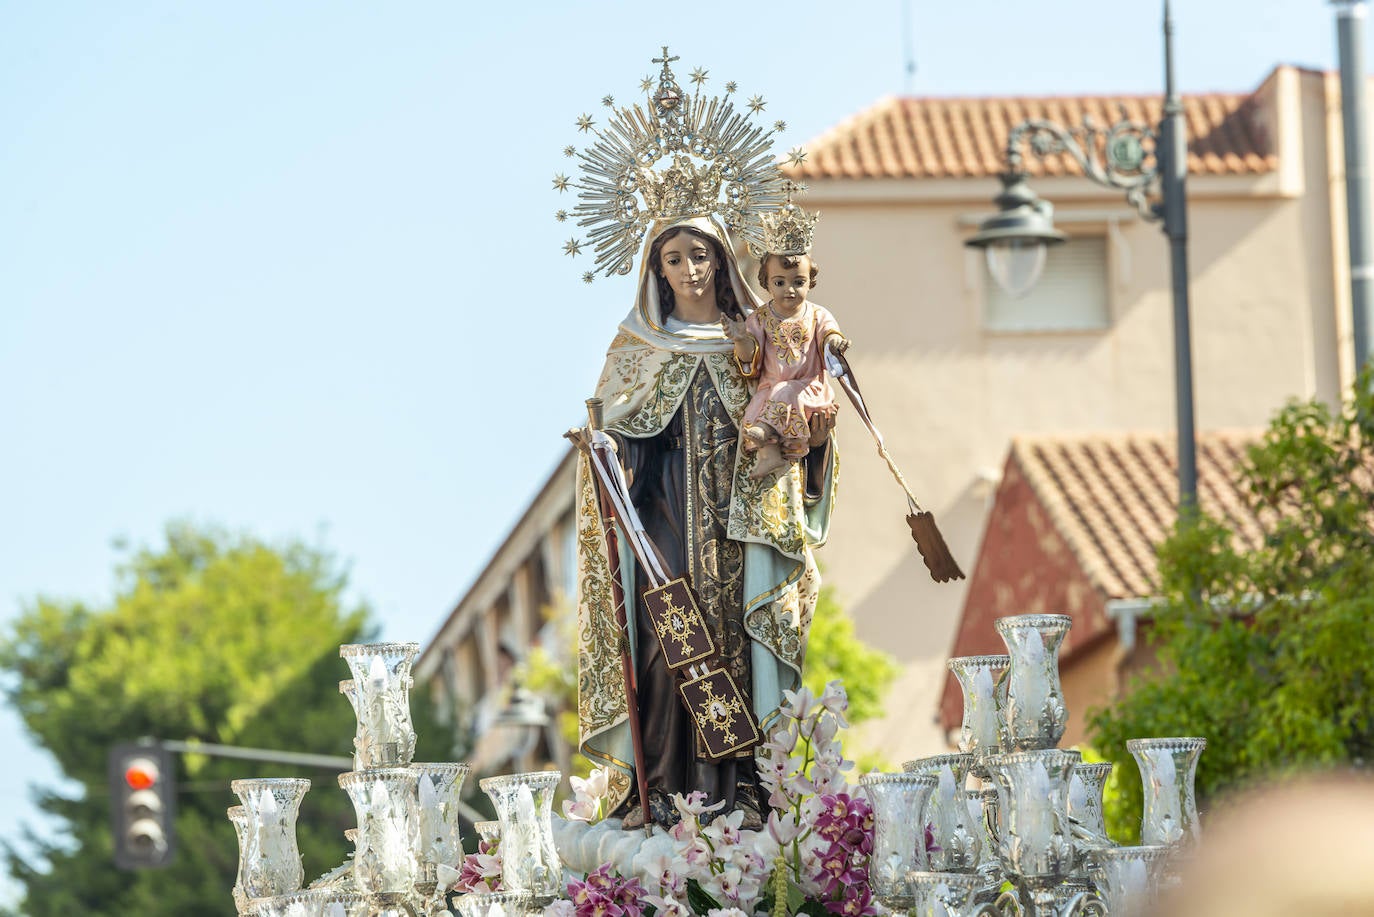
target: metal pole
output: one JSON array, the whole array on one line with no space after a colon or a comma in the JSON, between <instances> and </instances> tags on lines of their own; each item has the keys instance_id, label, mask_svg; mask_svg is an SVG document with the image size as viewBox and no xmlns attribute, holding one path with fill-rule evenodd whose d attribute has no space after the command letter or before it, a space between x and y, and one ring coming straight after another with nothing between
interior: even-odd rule
<instances>
[{"instance_id":1,"label":"metal pole","mask_svg":"<svg viewBox=\"0 0 1374 917\"><path fill-rule=\"evenodd\" d=\"M342 771L351 771L354 766L354 759L347 757L240 747L210 743L164 740L157 742L171 752L201 754L214 757L222 757Z\"/></svg>"},{"instance_id":2,"label":"metal pole","mask_svg":"<svg viewBox=\"0 0 1374 917\"><path fill-rule=\"evenodd\" d=\"M355 763L353 758L347 757L222 745L195 741L161 740L150 740L171 752L184 754L188 753L305 767L313 767L344 772L353 770ZM456 807L462 816L472 823L484 820L485 816L460 799Z\"/></svg>"},{"instance_id":3,"label":"metal pole","mask_svg":"<svg viewBox=\"0 0 1374 917\"><path fill-rule=\"evenodd\" d=\"M1197 477L1187 250L1187 210L1186 187L1187 161L1187 134L1182 105L1175 87L1173 52L1173 24L1169 0L1164 0L1164 33L1166 94L1159 134L1160 140L1157 152L1162 176L1162 213L1165 233L1169 241L1171 265L1176 383L1176 413L1180 518L1191 517L1197 506Z\"/></svg>"},{"instance_id":4,"label":"metal pole","mask_svg":"<svg viewBox=\"0 0 1374 917\"><path fill-rule=\"evenodd\" d=\"M1334 0L1337 7L1337 34L1342 104L1348 233L1355 367L1357 373L1369 363L1374 329L1371 325L1370 299L1371 283L1374 279L1374 248L1370 225L1370 184L1367 133L1367 102L1364 42L1367 7L1364 0Z\"/></svg>"}]
</instances>

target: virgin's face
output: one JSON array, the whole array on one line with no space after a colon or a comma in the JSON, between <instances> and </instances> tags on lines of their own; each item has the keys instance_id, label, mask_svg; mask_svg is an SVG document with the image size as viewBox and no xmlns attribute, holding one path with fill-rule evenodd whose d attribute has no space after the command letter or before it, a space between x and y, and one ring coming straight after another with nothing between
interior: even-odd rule
<instances>
[{"instance_id":1,"label":"virgin's face","mask_svg":"<svg viewBox=\"0 0 1374 917\"><path fill-rule=\"evenodd\" d=\"M660 272L672 288L677 306L701 305L715 302L715 278L720 265L716 263L716 256L707 242L690 233L679 231L666 240L660 252Z\"/></svg>"}]
</instances>

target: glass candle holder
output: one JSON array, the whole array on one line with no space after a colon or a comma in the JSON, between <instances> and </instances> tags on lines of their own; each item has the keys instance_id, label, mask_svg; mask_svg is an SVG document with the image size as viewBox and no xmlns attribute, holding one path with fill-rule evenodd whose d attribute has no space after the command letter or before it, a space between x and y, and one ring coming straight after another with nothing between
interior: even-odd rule
<instances>
[{"instance_id":1,"label":"glass candle holder","mask_svg":"<svg viewBox=\"0 0 1374 917\"><path fill-rule=\"evenodd\" d=\"M499 821L481 821L473 824L480 840L486 844L489 848L499 845L501 834L501 827Z\"/></svg>"},{"instance_id":2,"label":"glass candle holder","mask_svg":"<svg viewBox=\"0 0 1374 917\"><path fill-rule=\"evenodd\" d=\"M352 674L354 696L350 697L354 707L357 724L355 736L355 769L402 767L409 765L413 757L416 739L410 714L409 693L412 685L411 666L419 648L417 643L344 644L339 653L347 662Z\"/></svg>"},{"instance_id":3,"label":"glass candle holder","mask_svg":"<svg viewBox=\"0 0 1374 917\"><path fill-rule=\"evenodd\" d=\"M460 868L463 857L460 828L460 804L462 787L471 768L466 763L413 763L409 768L416 773L420 847L419 852L420 883L432 886L437 882L437 868L440 864L456 869Z\"/></svg>"},{"instance_id":4,"label":"glass candle holder","mask_svg":"<svg viewBox=\"0 0 1374 917\"><path fill-rule=\"evenodd\" d=\"M1008 648L1010 659L1006 679L1006 694L999 713L1001 745L1007 751L1052 750L1063 736L1068 719L1059 676L1058 656L1059 648L1070 627L1071 619L1064 615L1023 615L997 619L995 626Z\"/></svg>"},{"instance_id":5,"label":"glass candle holder","mask_svg":"<svg viewBox=\"0 0 1374 917\"><path fill-rule=\"evenodd\" d=\"M231 893L238 915L247 913L248 898L243 888L244 867L247 854L245 849L246 839L247 816L243 805L237 805L227 808L227 816L235 829L239 858L235 881Z\"/></svg>"},{"instance_id":6,"label":"glass candle holder","mask_svg":"<svg viewBox=\"0 0 1374 917\"><path fill-rule=\"evenodd\" d=\"M1069 778L1080 757L1076 751L1043 750L1005 754L991 757L986 761L998 791L1000 857L1009 873L1040 885L1054 884L1070 873L1074 865L1074 849L1067 819L1067 799Z\"/></svg>"},{"instance_id":7,"label":"glass candle holder","mask_svg":"<svg viewBox=\"0 0 1374 917\"><path fill-rule=\"evenodd\" d=\"M532 905L531 893L527 890L518 891L480 892L466 894L456 899L460 917L522 917Z\"/></svg>"},{"instance_id":8,"label":"glass candle holder","mask_svg":"<svg viewBox=\"0 0 1374 917\"><path fill-rule=\"evenodd\" d=\"M983 655L950 658L946 664L959 682L963 695L963 713L959 744L959 751L973 756L975 772L983 776L981 760L987 756L1001 752L999 729L998 706L995 691L997 676L1008 667L1011 658L1006 655Z\"/></svg>"},{"instance_id":9,"label":"glass candle holder","mask_svg":"<svg viewBox=\"0 0 1374 917\"><path fill-rule=\"evenodd\" d=\"M254 901L258 917L369 917L368 900L360 894L327 889L317 889L298 892L288 895Z\"/></svg>"},{"instance_id":10,"label":"glass candle holder","mask_svg":"<svg viewBox=\"0 0 1374 917\"><path fill-rule=\"evenodd\" d=\"M1079 763L1074 768L1070 779L1067 812L1085 830L1106 840L1108 836L1105 826L1103 804L1105 785L1113 769L1113 763Z\"/></svg>"},{"instance_id":11,"label":"glass candle holder","mask_svg":"<svg viewBox=\"0 0 1374 917\"><path fill-rule=\"evenodd\" d=\"M348 794L353 803L358 824L354 860L354 878L359 890L368 895L412 893L418 874L418 866L415 853L418 842L416 774L408 768L381 768L339 774L339 784Z\"/></svg>"},{"instance_id":12,"label":"glass candle holder","mask_svg":"<svg viewBox=\"0 0 1374 917\"><path fill-rule=\"evenodd\" d=\"M528 891L537 907L556 898L562 889L561 875L562 865L554 844L551 820L554 795L561 778L559 770L536 772L484 778L479 785L492 801L501 825L502 881L506 889Z\"/></svg>"},{"instance_id":13,"label":"glass candle holder","mask_svg":"<svg viewBox=\"0 0 1374 917\"><path fill-rule=\"evenodd\" d=\"M908 773L925 774L937 777L937 783L927 802L925 817L933 832L937 849L928 850L928 869L933 872L972 872L977 867L981 845L981 827L971 819L965 786L969 769L973 762L973 754L961 753L932 756L905 763L902 768Z\"/></svg>"},{"instance_id":14,"label":"glass candle holder","mask_svg":"<svg viewBox=\"0 0 1374 917\"><path fill-rule=\"evenodd\" d=\"M909 871L905 877L913 900L908 912L913 917L962 917L968 912L970 901L979 881L977 876L965 873L950 873L926 871Z\"/></svg>"},{"instance_id":15,"label":"glass candle holder","mask_svg":"<svg viewBox=\"0 0 1374 917\"><path fill-rule=\"evenodd\" d=\"M1160 870L1170 848L1163 846L1151 845L1113 848L1097 852L1092 872L1093 882L1113 917L1132 917L1148 912L1157 889Z\"/></svg>"},{"instance_id":16,"label":"glass candle holder","mask_svg":"<svg viewBox=\"0 0 1374 917\"><path fill-rule=\"evenodd\" d=\"M860 777L860 785L872 805L874 821L873 847L869 863L869 879L874 896L887 908L898 911L909 908L912 899L906 880L907 874L915 868L923 868L927 862L925 833L927 802L938 781L934 775L907 773L868 773Z\"/></svg>"},{"instance_id":17,"label":"glass candle holder","mask_svg":"<svg viewBox=\"0 0 1374 917\"><path fill-rule=\"evenodd\" d=\"M244 855L241 859L241 888L247 899L276 897L300 890L304 874L296 836L296 823L300 804L311 783L304 778L264 778L232 781L231 788L241 801L244 814Z\"/></svg>"},{"instance_id":18,"label":"glass candle holder","mask_svg":"<svg viewBox=\"0 0 1374 917\"><path fill-rule=\"evenodd\" d=\"M1173 845L1183 843L1196 843L1200 838L1200 827L1195 796L1195 779L1198 762L1206 744L1206 739L1195 737L1172 737L1168 738L1143 738L1128 740L1127 747L1138 765L1142 780L1143 804L1141 839L1143 845Z\"/></svg>"}]
</instances>

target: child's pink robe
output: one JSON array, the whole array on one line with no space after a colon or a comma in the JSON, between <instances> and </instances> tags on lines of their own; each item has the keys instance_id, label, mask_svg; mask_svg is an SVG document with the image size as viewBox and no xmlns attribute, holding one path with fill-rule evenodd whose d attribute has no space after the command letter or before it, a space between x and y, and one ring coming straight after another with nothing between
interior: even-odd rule
<instances>
[{"instance_id":1,"label":"child's pink robe","mask_svg":"<svg viewBox=\"0 0 1374 917\"><path fill-rule=\"evenodd\" d=\"M758 369L758 387L745 411L743 424L764 423L779 434L783 452L797 454L810 436L810 418L819 410L834 411L835 398L825 372L822 350L828 335L840 333L837 322L827 309L807 301L797 316L787 319L779 318L769 305L761 306L746 319L746 328L761 344L760 353L754 358Z\"/></svg>"}]
</instances>

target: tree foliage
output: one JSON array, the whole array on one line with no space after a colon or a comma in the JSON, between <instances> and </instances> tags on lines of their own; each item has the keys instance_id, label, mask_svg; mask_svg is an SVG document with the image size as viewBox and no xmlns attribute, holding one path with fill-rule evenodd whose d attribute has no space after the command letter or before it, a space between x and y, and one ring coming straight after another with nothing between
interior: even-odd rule
<instances>
[{"instance_id":1,"label":"tree foliage","mask_svg":"<svg viewBox=\"0 0 1374 917\"><path fill-rule=\"evenodd\" d=\"M1248 499L1265 532L1262 546L1247 550L1226 523L1206 517L1180 527L1159 549L1162 597L1152 619L1157 665L1142 676L1122 702L1093 716L1094 744L1117 763L1122 789L1110 814L1118 827L1139 821L1140 787L1125 741L1133 736L1204 736L1209 741L1197 774L1200 798L1253 781L1306 769L1346 765L1367 766L1374 747L1374 523L1374 379L1368 372L1339 412L1317 401L1291 403L1276 415L1261 442L1252 448L1241 473Z\"/></svg>"},{"instance_id":2,"label":"tree foliage","mask_svg":"<svg viewBox=\"0 0 1374 917\"><path fill-rule=\"evenodd\" d=\"M81 788L75 797L49 788L38 791L39 806L57 820L61 832L54 841L30 834L23 845L5 844L8 871L24 886L22 913L35 917L77 914L139 915L234 914L229 892L238 862L235 836L224 810L237 802L228 785L233 777L308 776L315 782L301 810L299 838L308 880L343 861L346 848L342 832L354 822L351 806L331 773L195 755L177 756L177 851L171 865L162 869L122 873L113 867L106 757L111 745L147 736L272 749L347 755L354 716L336 686L347 674L337 646L367 638L366 609L341 606L345 579L330 556L296 542L277 549L251 538L176 523L167 527L165 548L135 550L119 568L115 599L104 608L42 598L29 602L0 642L0 669L7 673L6 694L35 740L53 754L63 774Z\"/></svg>"}]
</instances>

